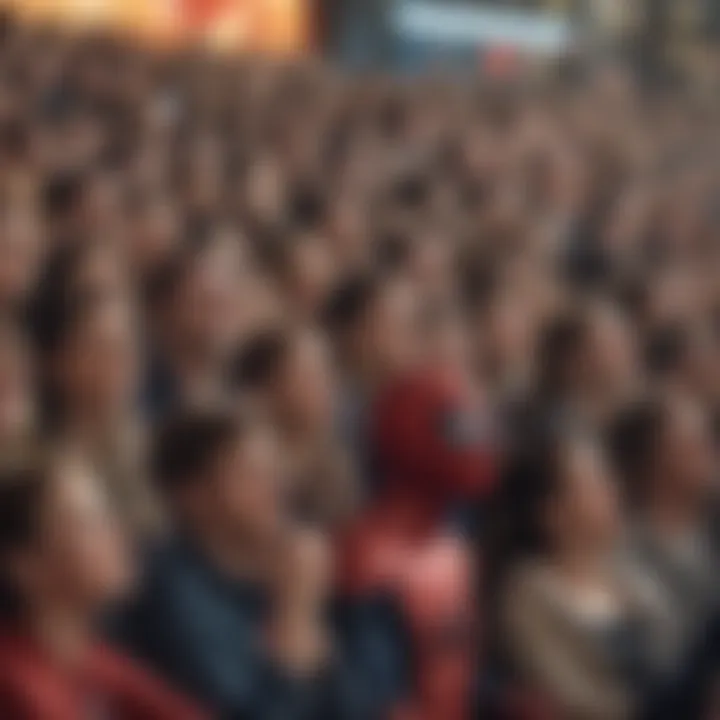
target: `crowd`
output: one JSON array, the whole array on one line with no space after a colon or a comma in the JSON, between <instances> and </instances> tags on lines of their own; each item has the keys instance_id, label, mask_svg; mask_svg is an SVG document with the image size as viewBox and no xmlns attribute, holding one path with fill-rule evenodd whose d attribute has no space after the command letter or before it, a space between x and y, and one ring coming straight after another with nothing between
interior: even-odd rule
<instances>
[{"instance_id":1,"label":"crowd","mask_svg":"<svg viewBox=\"0 0 720 720\"><path fill-rule=\"evenodd\" d=\"M608 66L530 84L344 76L316 62L214 56L196 49L154 51L98 34L81 37L3 17L0 23L0 717L9 720L200 720L464 720L475 717L515 720L706 720L717 703L720 536L715 522L720 419L719 106L715 99L680 86L644 88L626 69Z\"/></svg>"}]
</instances>

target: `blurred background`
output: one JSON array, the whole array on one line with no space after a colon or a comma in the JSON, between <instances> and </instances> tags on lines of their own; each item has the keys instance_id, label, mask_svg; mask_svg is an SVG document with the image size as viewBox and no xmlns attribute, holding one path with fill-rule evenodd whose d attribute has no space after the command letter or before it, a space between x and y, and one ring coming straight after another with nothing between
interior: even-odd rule
<instances>
[{"instance_id":1,"label":"blurred background","mask_svg":"<svg viewBox=\"0 0 720 720\"><path fill-rule=\"evenodd\" d=\"M720 0L0 0L0 719L5 720L571 720L716 720L720 708Z\"/></svg>"},{"instance_id":2,"label":"blurred background","mask_svg":"<svg viewBox=\"0 0 720 720\"><path fill-rule=\"evenodd\" d=\"M669 0L495 0L231 0L162 0L150 3L134 0L4 0L2 5L30 19L59 21L76 28L107 27L158 43L190 41L226 49L321 54L354 68L379 68L412 71L443 68L468 73L482 67L497 51L535 60L559 55L571 48L585 52L611 48L620 51L644 40L657 51L710 41L717 36L720 11L716 0L689 0L680 3Z\"/></svg>"}]
</instances>

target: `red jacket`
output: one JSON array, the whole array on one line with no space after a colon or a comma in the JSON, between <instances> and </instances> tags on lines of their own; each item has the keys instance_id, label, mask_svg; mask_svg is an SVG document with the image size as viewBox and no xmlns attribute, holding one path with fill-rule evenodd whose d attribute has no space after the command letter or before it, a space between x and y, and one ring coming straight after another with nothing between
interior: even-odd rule
<instances>
[{"instance_id":1,"label":"red jacket","mask_svg":"<svg viewBox=\"0 0 720 720\"><path fill-rule=\"evenodd\" d=\"M477 583L473 558L463 539L441 530L406 534L403 528L395 527L394 513L378 508L375 513L367 513L345 542L345 590L356 597L390 594L397 601L410 634L414 675L411 695L391 720L465 720L471 716L470 706L473 682L476 676L478 651L478 605L474 590Z\"/></svg>"},{"instance_id":2,"label":"red jacket","mask_svg":"<svg viewBox=\"0 0 720 720\"><path fill-rule=\"evenodd\" d=\"M7 635L0 636L0 718L11 720L83 720L87 718L107 718L111 720L202 720L208 716L183 699L129 660L105 647L99 646L91 651L84 668L72 673L58 666L27 637Z\"/></svg>"},{"instance_id":3,"label":"red jacket","mask_svg":"<svg viewBox=\"0 0 720 720\"><path fill-rule=\"evenodd\" d=\"M382 483L378 493L344 539L341 563L341 582L350 596L389 592L398 601L411 634L414 674L413 696L392 720L464 720L471 716L470 703L477 666L479 637L476 565L467 540L446 528L448 515L454 504L482 499L491 489L495 479L495 441L486 410L459 380L440 371L428 371L403 378L385 389L374 405L370 422L370 437Z\"/></svg>"}]
</instances>

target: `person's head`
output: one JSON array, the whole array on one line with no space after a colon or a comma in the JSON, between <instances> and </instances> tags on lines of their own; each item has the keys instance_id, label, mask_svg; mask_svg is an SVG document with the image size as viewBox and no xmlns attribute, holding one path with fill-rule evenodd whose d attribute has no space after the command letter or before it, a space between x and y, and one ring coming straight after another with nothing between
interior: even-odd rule
<instances>
[{"instance_id":1,"label":"person's head","mask_svg":"<svg viewBox=\"0 0 720 720\"><path fill-rule=\"evenodd\" d=\"M612 402L627 391L635 370L635 356L631 337L621 315L606 305L592 305L563 313L550 321L541 335L539 352L540 382L543 390L560 397L578 399L600 397Z\"/></svg>"},{"instance_id":2,"label":"person's head","mask_svg":"<svg viewBox=\"0 0 720 720\"><path fill-rule=\"evenodd\" d=\"M673 393L641 401L626 409L617 419L610 433L610 437L617 463L632 499L643 509L651 509L656 505L683 508L702 505L712 492L715 473L715 460L709 421L700 405L685 395Z\"/></svg>"},{"instance_id":3,"label":"person's head","mask_svg":"<svg viewBox=\"0 0 720 720\"><path fill-rule=\"evenodd\" d=\"M308 328L293 331L271 330L260 332L245 341L232 369L235 381L264 405L274 419L283 427L291 431L306 433L325 432L331 427L334 407L334 379L328 349L321 335Z\"/></svg>"},{"instance_id":4,"label":"person's head","mask_svg":"<svg viewBox=\"0 0 720 720\"><path fill-rule=\"evenodd\" d=\"M85 234L89 228L88 185L88 176L79 171L68 170L59 172L49 178L44 188L42 198L46 224L51 237L57 242L62 243Z\"/></svg>"},{"instance_id":5,"label":"person's head","mask_svg":"<svg viewBox=\"0 0 720 720\"><path fill-rule=\"evenodd\" d=\"M501 491L506 499L510 517L510 553L518 556L547 557L604 553L611 547L619 531L619 505L614 479L600 444L591 436L572 430L564 432L558 428L553 436L539 441L537 445L520 452L508 465L506 475L501 482Z\"/></svg>"},{"instance_id":6,"label":"person's head","mask_svg":"<svg viewBox=\"0 0 720 720\"><path fill-rule=\"evenodd\" d=\"M423 503L429 502L441 513L448 502L465 501L479 497L493 488L496 478L497 460L501 450L497 431L488 408L462 374L449 367L434 367L410 373L385 384L373 402L368 422L368 436L375 465L386 490Z\"/></svg>"},{"instance_id":7,"label":"person's head","mask_svg":"<svg viewBox=\"0 0 720 720\"><path fill-rule=\"evenodd\" d=\"M102 485L89 467L77 458L59 455L32 461L22 466L0 471L0 565L3 609L11 622L36 619L36 614L60 612L91 616L122 596L129 588L133 573L129 548L101 489Z\"/></svg>"},{"instance_id":8,"label":"person's head","mask_svg":"<svg viewBox=\"0 0 720 720\"><path fill-rule=\"evenodd\" d=\"M0 320L0 444L4 447L23 438L31 429L34 418L34 398L32 386L34 375L25 341L18 328L10 319Z\"/></svg>"},{"instance_id":9,"label":"person's head","mask_svg":"<svg viewBox=\"0 0 720 720\"><path fill-rule=\"evenodd\" d=\"M47 421L51 424L78 421L82 423L93 422L99 428L123 419L137 397L139 374L135 317L131 307L121 299L78 295L61 299L54 308L48 309L39 329L37 338L42 366L41 370L45 385Z\"/></svg>"},{"instance_id":10,"label":"person's head","mask_svg":"<svg viewBox=\"0 0 720 720\"><path fill-rule=\"evenodd\" d=\"M584 359L588 365L591 382L596 382L606 391L613 393L624 392L635 377L636 363L635 346L625 318L616 307L606 304L596 304L588 308L588 318L590 325L590 333Z\"/></svg>"},{"instance_id":11,"label":"person's head","mask_svg":"<svg viewBox=\"0 0 720 720\"><path fill-rule=\"evenodd\" d=\"M289 305L288 310L307 318L313 318L322 306L335 280L336 268L327 240L319 234L303 234L297 235L288 230L269 240L262 252L271 275L277 280L287 297Z\"/></svg>"},{"instance_id":12,"label":"person's head","mask_svg":"<svg viewBox=\"0 0 720 720\"><path fill-rule=\"evenodd\" d=\"M82 295L104 297L124 297L129 289L128 278L118 248L109 242L81 239L76 239L52 250L43 269L31 307L33 312L40 315L50 312L68 297L74 295Z\"/></svg>"},{"instance_id":13,"label":"person's head","mask_svg":"<svg viewBox=\"0 0 720 720\"><path fill-rule=\"evenodd\" d=\"M536 321L531 310L530 303L516 292L504 289L492 293L482 310L471 315L468 330L470 339L473 344L474 357L481 370L487 373L492 382L504 387L507 382L513 383L526 380L532 367L534 345L536 333Z\"/></svg>"},{"instance_id":14,"label":"person's head","mask_svg":"<svg viewBox=\"0 0 720 720\"><path fill-rule=\"evenodd\" d=\"M277 444L271 431L264 424L254 423L230 411L209 409L182 412L168 420L159 430L154 440L151 457L153 475L161 494L166 500L177 523L203 541L217 537L230 542L265 543L276 535L281 528L284 514L284 504Z\"/></svg>"},{"instance_id":15,"label":"person's head","mask_svg":"<svg viewBox=\"0 0 720 720\"><path fill-rule=\"evenodd\" d=\"M148 298L155 330L161 347L165 352L166 360L172 365L178 354L198 365L213 364L223 359L235 340L237 325L237 310L234 304L237 296L236 268L227 262L224 245L214 239L188 244L178 251L153 273L148 284Z\"/></svg>"},{"instance_id":16,"label":"person's head","mask_svg":"<svg viewBox=\"0 0 720 720\"><path fill-rule=\"evenodd\" d=\"M720 384L717 378L716 359L718 352L718 343L707 323L689 321L683 322L679 321L661 324L649 332L645 347L645 362L650 378L661 388L672 388L692 392L705 397L715 403L720 395Z\"/></svg>"},{"instance_id":17,"label":"person's head","mask_svg":"<svg viewBox=\"0 0 720 720\"><path fill-rule=\"evenodd\" d=\"M423 342L423 356L426 362L434 367L445 368L469 377L472 373L472 359L471 348L462 319L458 310L452 303L437 303L429 302L421 314L421 331Z\"/></svg>"},{"instance_id":18,"label":"person's head","mask_svg":"<svg viewBox=\"0 0 720 720\"><path fill-rule=\"evenodd\" d=\"M127 210L130 215L131 221L127 240L129 253L129 260L134 270L142 277L146 277L163 264L177 247L180 233L178 211L171 199L156 192L147 194L138 190L127 199Z\"/></svg>"},{"instance_id":19,"label":"person's head","mask_svg":"<svg viewBox=\"0 0 720 720\"><path fill-rule=\"evenodd\" d=\"M415 286L402 275L362 274L349 278L337 287L329 300L325 314L326 322L338 346L341 361L352 367L353 371L365 376L362 380L371 382L400 373L417 362L422 351L422 341L419 330L419 304Z\"/></svg>"},{"instance_id":20,"label":"person's head","mask_svg":"<svg viewBox=\"0 0 720 720\"><path fill-rule=\"evenodd\" d=\"M42 254L41 239L37 220L34 215L34 210L29 208L10 208L2 210L0 221L0 306L4 310L16 310L26 302L36 280Z\"/></svg>"}]
</instances>

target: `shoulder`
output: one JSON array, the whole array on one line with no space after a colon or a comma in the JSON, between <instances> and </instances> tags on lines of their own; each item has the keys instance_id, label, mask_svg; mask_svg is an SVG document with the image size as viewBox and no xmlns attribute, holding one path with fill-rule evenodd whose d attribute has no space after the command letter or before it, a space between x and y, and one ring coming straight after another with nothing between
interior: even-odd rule
<instances>
[{"instance_id":1,"label":"shoulder","mask_svg":"<svg viewBox=\"0 0 720 720\"><path fill-rule=\"evenodd\" d=\"M515 596L527 597L533 599L547 599L553 594L555 587L552 576L547 567L541 563L528 562L518 566L508 576L504 589L506 597L511 598Z\"/></svg>"},{"instance_id":2,"label":"shoulder","mask_svg":"<svg viewBox=\"0 0 720 720\"><path fill-rule=\"evenodd\" d=\"M150 554L142 576L140 585L145 595L150 595L162 598L163 602L183 591L190 591L201 592L208 584L208 574L200 559L188 545L175 537L154 548Z\"/></svg>"},{"instance_id":3,"label":"shoulder","mask_svg":"<svg viewBox=\"0 0 720 720\"><path fill-rule=\"evenodd\" d=\"M175 640L175 630L180 627L188 632L201 617L213 614L213 591L212 584L192 557L176 542L155 549L149 558L139 580L136 592L120 614L119 626L120 630L119 636L131 647L139 646L143 648L153 639L162 638L164 645L171 639Z\"/></svg>"},{"instance_id":4,"label":"shoulder","mask_svg":"<svg viewBox=\"0 0 720 720\"><path fill-rule=\"evenodd\" d=\"M114 704L127 712L128 716L152 718L159 720L201 720L207 716L189 701L172 690L138 663L106 646L101 646L95 649L93 660L93 671L95 681L106 694L114 699Z\"/></svg>"},{"instance_id":5,"label":"shoulder","mask_svg":"<svg viewBox=\"0 0 720 720\"><path fill-rule=\"evenodd\" d=\"M394 590L404 575L405 559L403 549L376 519L369 514L361 519L341 538L339 557L339 576L340 586L343 592L352 595L361 595Z\"/></svg>"},{"instance_id":6,"label":"shoulder","mask_svg":"<svg viewBox=\"0 0 720 720\"><path fill-rule=\"evenodd\" d=\"M513 626L524 623L530 618L538 620L545 616L558 602L558 589L548 568L541 563L533 563L529 562L519 566L510 573L501 590L503 613L506 624Z\"/></svg>"},{"instance_id":7,"label":"shoulder","mask_svg":"<svg viewBox=\"0 0 720 720\"><path fill-rule=\"evenodd\" d=\"M49 664L44 662L29 644L11 635L2 635L0 639L0 717L27 718L43 717L51 718L60 716L67 711L72 715L73 701L72 694L60 675L54 671Z\"/></svg>"}]
</instances>

